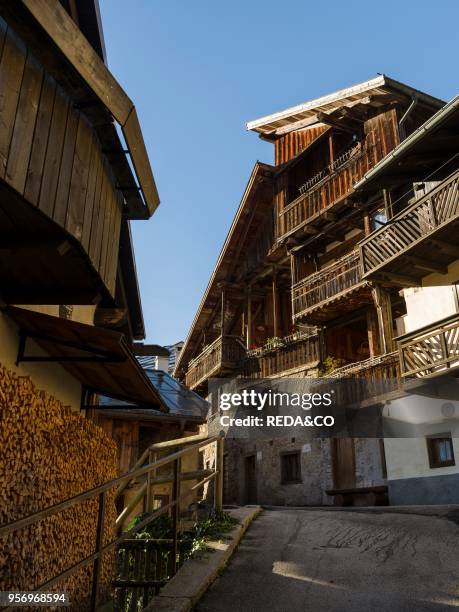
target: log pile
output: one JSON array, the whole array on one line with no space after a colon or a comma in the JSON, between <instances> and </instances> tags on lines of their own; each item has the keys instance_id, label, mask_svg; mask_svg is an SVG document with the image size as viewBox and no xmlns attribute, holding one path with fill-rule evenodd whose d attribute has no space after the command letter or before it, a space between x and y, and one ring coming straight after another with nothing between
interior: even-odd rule
<instances>
[{"instance_id":1,"label":"log pile","mask_svg":"<svg viewBox=\"0 0 459 612\"><path fill-rule=\"evenodd\" d=\"M0 365L0 524L4 525L97 486L117 476L117 451L115 443L100 428L45 392L37 390L29 377L20 377ZM98 498L84 502L0 539L0 590L32 590L93 552L98 512ZM92 564L55 586L52 591L66 590L69 594L74 609L85 610L90 592ZM106 503L104 542L114 539L116 513L114 501L114 491L110 491ZM101 584L102 601L107 592L113 575L113 553L104 557Z\"/></svg>"}]
</instances>

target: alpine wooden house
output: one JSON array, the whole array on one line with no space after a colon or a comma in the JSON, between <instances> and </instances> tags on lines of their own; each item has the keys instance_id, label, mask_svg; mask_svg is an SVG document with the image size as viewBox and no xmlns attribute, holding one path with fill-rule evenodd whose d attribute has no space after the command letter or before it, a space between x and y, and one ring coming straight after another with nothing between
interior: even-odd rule
<instances>
[{"instance_id":1,"label":"alpine wooden house","mask_svg":"<svg viewBox=\"0 0 459 612\"><path fill-rule=\"evenodd\" d=\"M401 375L396 342L395 320L407 311L397 283L373 281L373 269L381 269L385 279L389 279L388 266L380 248L370 238L375 230L381 234L398 191L376 190L365 197L355 186L387 159L400 144L445 105L443 101L382 75L370 80L248 123L248 129L274 145L274 165L256 163L180 356L175 372L192 388L206 395L209 377L241 376L251 378L322 376L330 378L366 378L367 394L346 398L350 404L364 406L370 392L383 380L391 381L389 391L397 392ZM266 503L331 503L326 491L343 503L342 491L358 495L380 495L385 481L385 459L382 445L376 440L331 442L302 446L298 438L279 446L240 445L228 460L236 473L245 474L240 483L232 483L229 501L251 500ZM288 488L282 481L283 453L298 453L298 466L308 474ZM407 274L394 259L392 280ZM267 453L274 470L263 467L262 454ZM324 476L310 476L314 469ZM427 257L421 252L418 262Z\"/></svg>"}]
</instances>

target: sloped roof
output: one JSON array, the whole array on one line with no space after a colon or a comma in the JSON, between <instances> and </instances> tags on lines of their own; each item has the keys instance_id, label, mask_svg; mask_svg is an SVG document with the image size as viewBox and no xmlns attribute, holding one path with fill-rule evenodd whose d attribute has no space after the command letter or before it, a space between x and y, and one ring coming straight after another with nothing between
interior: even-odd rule
<instances>
[{"instance_id":1,"label":"sloped roof","mask_svg":"<svg viewBox=\"0 0 459 612\"><path fill-rule=\"evenodd\" d=\"M204 422L209 408L208 402L182 384L167 373L161 370L145 369L145 373L164 404L168 409L167 416L157 410L139 407L132 403L115 401L107 397L100 398L101 409L100 414L111 417L126 418L142 420L147 420L151 419L168 421L172 418L189 419L198 422Z\"/></svg>"},{"instance_id":2,"label":"sloped roof","mask_svg":"<svg viewBox=\"0 0 459 612\"><path fill-rule=\"evenodd\" d=\"M198 340L199 332L204 326L213 309L210 305L211 301L216 299L221 292L218 283L227 279L227 267L234 264L235 255L240 251L241 242L244 238L244 229L250 221L251 214L254 210L254 203L253 199L259 185L273 175L275 167L256 161L240 203L205 291L176 364L175 374L182 374L185 366L192 356ZM272 204L272 200L265 203Z\"/></svg>"},{"instance_id":3,"label":"sloped roof","mask_svg":"<svg viewBox=\"0 0 459 612\"><path fill-rule=\"evenodd\" d=\"M390 186L397 177L414 179L418 180L425 170L421 163L423 156L428 157L430 164L441 164L446 158L459 152L457 135L459 128L459 95L456 96L420 126L385 157L366 173L361 180L354 185L355 190L377 189L386 186Z\"/></svg>"},{"instance_id":4,"label":"sloped roof","mask_svg":"<svg viewBox=\"0 0 459 612\"><path fill-rule=\"evenodd\" d=\"M403 96L408 100L415 95L423 103L438 108L444 105L443 101L390 78L385 75L380 75L372 79L335 92L260 118L247 123L247 129L259 133L262 137L272 135L278 129L290 125L294 125L309 119L311 125L320 123L316 113L329 113L342 107L354 104L365 98L375 97L388 96L388 94ZM380 104L380 99L376 98L375 104Z\"/></svg>"}]
</instances>

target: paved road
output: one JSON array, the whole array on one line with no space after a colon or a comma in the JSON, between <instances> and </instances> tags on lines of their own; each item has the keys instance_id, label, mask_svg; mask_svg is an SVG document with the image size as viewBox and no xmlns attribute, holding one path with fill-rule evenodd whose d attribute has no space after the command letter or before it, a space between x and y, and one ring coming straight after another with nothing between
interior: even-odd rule
<instances>
[{"instance_id":1,"label":"paved road","mask_svg":"<svg viewBox=\"0 0 459 612\"><path fill-rule=\"evenodd\" d=\"M200 612L285 612L289 611L336 612L350 611L409 612L459 610L459 526L446 518L405 514L362 512L339 512L299 510L265 510L250 527L228 567L214 583L196 608Z\"/></svg>"}]
</instances>

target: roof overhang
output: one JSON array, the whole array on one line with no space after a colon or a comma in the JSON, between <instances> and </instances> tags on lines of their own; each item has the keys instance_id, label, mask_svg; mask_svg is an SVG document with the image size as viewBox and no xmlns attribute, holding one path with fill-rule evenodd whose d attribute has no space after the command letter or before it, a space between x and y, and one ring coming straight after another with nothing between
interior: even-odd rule
<instances>
[{"instance_id":1,"label":"roof overhang","mask_svg":"<svg viewBox=\"0 0 459 612\"><path fill-rule=\"evenodd\" d=\"M19 327L20 342L18 354L18 362L58 362L88 390L109 396L122 401L134 402L138 405L152 407L164 412L169 411L132 352L123 334L110 330L44 314L18 307L7 306L5 312ZM30 337L44 352L39 354L33 352L29 355L26 343Z\"/></svg>"},{"instance_id":2,"label":"roof overhang","mask_svg":"<svg viewBox=\"0 0 459 612\"><path fill-rule=\"evenodd\" d=\"M253 202L252 197L256 191L257 186L265 180L272 177L275 171L275 167L257 161L253 169L240 203L209 281L186 339L178 357L174 373L180 373L186 363L186 359L190 359L190 351L191 345L197 333L198 326L204 324L207 317L206 306L209 299L218 290L218 283L227 280L224 264L233 259L233 249L238 250L244 229L249 220Z\"/></svg>"},{"instance_id":3,"label":"roof overhang","mask_svg":"<svg viewBox=\"0 0 459 612\"><path fill-rule=\"evenodd\" d=\"M361 180L353 186L355 190L369 191L391 186L397 181L409 180L413 182L423 178L426 166L443 164L453 154L459 155L459 94L449 102L410 135L384 158L365 174Z\"/></svg>"},{"instance_id":4,"label":"roof overhang","mask_svg":"<svg viewBox=\"0 0 459 612\"><path fill-rule=\"evenodd\" d=\"M159 203L159 198L134 104L108 69L101 58L66 11L57 0L22 0L12 3L7 0L0 0L0 10L8 22L12 21L15 28L44 63L64 88L70 87L83 98L76 101L90 118L95 102L99 102L120 126L138 182L132 181L129 176L131 172L127 161L120 162L120 155L124 155L123 149L119 142L112 145L113 151L107 155L118 172L118 179L121 191L126 192L126 201L130 207L129 218L146 219L153 214ZM106 125L107 138L115 141L119 140L113 126ZM80 80L77 87L74 76Z\"/></svg>"},{"instance_id":5,"label":"roof overhang","mask_svg":"<svg viewBox=\"0 0 459 612\"><path fill-rule=\"evenodd\" d=\"M247 129L259 133L261 137L269 139L275 138L292 129L299 129L321 125L320 113L328 114L340 108L358 103L365 99L371 105L380 106L392 96L392 98L408 100L416 95L419 103L435 108L440 108L445 102L392 79L383 74L372 79L287 109L260 118L247 123Z\"/></svg>"},{"instance_id":6,"label":"roof overhang","mask_svg":"<svg viewBox=\"0 0 459 612\"><path fill-rule=\"evenodd\" d=\"M95 407L96 414L101 417L117 420L130 421L137 421L141 423L150 423L163 425L169 423L187 423L195 425L200 425L206 423L206 418L186 415L178 415L164 414L154 410L138 409L136 407L128 408L122 406L112 406L105 408Z\"/></svg>"}]
</instances>

